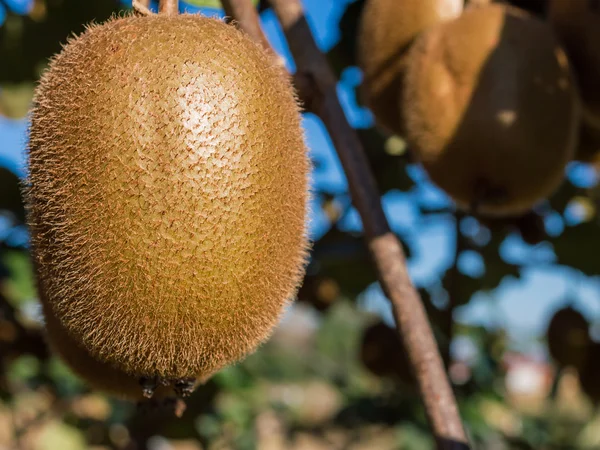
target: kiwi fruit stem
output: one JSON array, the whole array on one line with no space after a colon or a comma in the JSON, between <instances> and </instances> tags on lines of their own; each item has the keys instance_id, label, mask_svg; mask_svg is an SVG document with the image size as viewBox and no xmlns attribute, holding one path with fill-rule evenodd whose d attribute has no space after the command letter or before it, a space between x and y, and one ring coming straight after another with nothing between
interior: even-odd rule
<instances>
[{"instance_id":1,"label":"kiwi fruit stem","mask_svg":"<svg viewBox=\"0 0 600 450\"><path fill-rule=\"evenodd\" d=\"M30 128L28 200L32 247L50 306L69 335L94 359L132 376L136 391L141 395L140 377L155 378L175 384L184 396L189 392L189 378L203 378L244 357L268 339L297 290L307 259L306 222L309 162L302 134L300 110L289 79L271 63L270 55L243 33L217 19L188 14L117 17L94 27L69 42L54 60L39 85ZM60 178L96 186L66 197L45 191L60 187ZM89 204L83 191L102 201L102 206L78 216L79 208ZM95 257L110 257L103 269L88 271ZM109 224L97 232L89 228L100 224L94 213L105 216ZM73 138L78 127L97 129L81 132L95 142ZM121 116L122 133L106 124ZM69 208L48 206L49 199L69 203ZM113 220L124 225L128 231L115 234ZM71 225L81 231L82 240L70 238L78 234L66 229ZM77 258L89 245L94 257ZM110 179L102 180L87 164L95 167ZM53 212L66 215L57 220L44 217ZM146 396L152 394L153 384L145 380ZM72 277L62 269L68 265L78 274ZM63 138L76 139L76 144L63 146ZM60 85L72 88L61 98ZM75 108L61 107L62 98ZM94 153L100 141L106 147ZM77 103L69 100L77 92ZM61 161L83 164L76 167ZM74 156L83 151L87 158ZM50 250L55 244L63 250Z\"/></svg>"}]
</instances>

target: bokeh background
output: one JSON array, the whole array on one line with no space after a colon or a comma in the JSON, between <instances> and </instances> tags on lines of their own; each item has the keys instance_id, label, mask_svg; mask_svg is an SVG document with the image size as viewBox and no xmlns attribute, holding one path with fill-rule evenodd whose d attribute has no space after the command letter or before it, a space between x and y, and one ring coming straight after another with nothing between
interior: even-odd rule
<instances>
[{"instance_id":1,"label":"bokeh background","mask_svg":"<svg viewBox=\"0 0 600 450\"><path fill-rule=\"evenodd\" d=\"M24 176L28 110L35 84L48 61L70 34L82 32L85 23L104 20L117 11L129 9L131 2L112 0L0 0L0 449L110 449L195 450L202 449L427 449L433 446L422 407L400 345L390 328L393 324L390 309L378 283L363 242L361 220L349 201L348 185L328 135L317 116L304 114L304 128L314 164L310 233L314 243L310 263L301 291L271 340L242 363L222 371L192 396L182 418L139 410L132 404L115 400L91 390L46 349L33 277L18 181ZM358 131L379 184L386 213L408 256L409 271L425 302L469 432L478 449L600 449L600 416L595 405L600 399L600 251L598 172L592 163L573 162L568 167L566 180L559 192L524 217L484 222L456 211L447 196L428 181L422 169L412 161L403 138L386 136L375 130L371 113L363 107L357 89L362 79L354 57L357 23L363 0L304 0L308 20L318 43L340 78L338 93L348 119ZM271 43L292 71L296 69L272 10L260 2L261 22ZM198 7L211 2L181 2L181 10L222 16L220 9Z\"/></svg>"}]
</instances>

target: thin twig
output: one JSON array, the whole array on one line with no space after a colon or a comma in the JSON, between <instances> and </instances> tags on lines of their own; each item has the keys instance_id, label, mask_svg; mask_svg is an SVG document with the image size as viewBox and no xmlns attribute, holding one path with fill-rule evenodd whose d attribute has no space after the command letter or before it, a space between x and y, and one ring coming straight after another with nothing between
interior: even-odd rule
<instances>
[{"instance_id":1,"label":"thin twig","mask_svg":"<svg viewBox=\"0 0 600 450\"><path fill-rule=\"evenodd\" d=\"M271 54L274 60L281 68L285 67L285 63L284 59L274 52L261 28L258 11L251 2L244 0L230 0L223 2L223 7L226 15L229 20L235 18L235 25L244 32L256 42L262 46L267 52Z\"/></svg>"},{"instance_id":2,"label":"thin twig","mask_svg":"<svg viewBox=\"0 0 600 450\"><path fill-rule=\"evenodd\" d=\"M382 286L391 301L398 330L407 350L439 449L469 449L454 396L422 302L408 275L405 256L397 237L392 233L382 208L380 196L356 131L349 125L337 97L335 77L325 57L318 49L304 15L300 0L269 0L282 26L298 68L295 80L303 84L297 87L308 108L320 117L328 130L347 176L353 201L361 217L371 253L378 271ZM256 24L240 24L244 20L257 20L254 15L235 16L237 3L245 3L248 9L251 0L222 0L225 7L233 13L240 26L255 30Z\"/></svg>"},{"instance_id":3,"label":"thin twig","mask_svg":"<svg viewBox=\"0 0 600 450\"><path fill-rule=\"evenodd\" d=\"M151 1L133 0L132 4L132 8L133 8L135 12L143 16L150 16L154 14L150 9L149 6Z\"/></svg>"},{"instance_id":4,"label":"thin twig","mask_svg":"<svg viewBox=\"0 0 600 450\"><path fill-rule=\"evenodd\" d=\"M178 14L178 0L159 0L159 14L172 15L174 15Z\"/></svg>"}]
</instances>

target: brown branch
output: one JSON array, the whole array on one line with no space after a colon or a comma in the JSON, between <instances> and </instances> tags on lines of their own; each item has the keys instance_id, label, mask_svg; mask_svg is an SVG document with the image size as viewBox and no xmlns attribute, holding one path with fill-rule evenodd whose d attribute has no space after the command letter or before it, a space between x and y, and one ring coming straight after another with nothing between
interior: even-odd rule
<instances>
[{"instance_id":1,"label":"brown branch","mask_svg":"<svg viewBox=\"0 0 600 450\"><path fill-rule=\"evenodd\" d=\"M283 68L285 65L284 59L274 52L261 28L259 17L256 7L253 6L252 3L246 0L231 0L222 2L228 20L235 19L235 25L256 42L262 46L267 52L271 54L276 63Z\"/></svg>"},{"instance_id":2,"label":"brown branch","mask_svg":"<svg viewBox=\"0 0 600 450\"><path fill-rule=\"evenodd\" d=\"M132 5L132 7L136 13L142 16L150 16L154 14L149 8L150 2L149 0L133 0Z\"/></svg>"},{"instance_id":3,"label":"brown branch","mask_svg":"<svg viewBox=\"0 0 600 450\"><path fill-rule=\"evenodd\" d=\"M298 69L296 80L302 85L297 87L308 108L320 117L328 130L347 176L353 201L361 217L371 253L378 271L382 287L391 301L398 330L407 350L439 449L469 449L453 393L436 343L421 300L408 275L404 253L398 240L391 231L381 205L380 196L363 149L355 131L348 123L337 97L335 77L325 57L318 49L306 20L299 0L269 0L282 25ZM256 24L242 24L241 21L258 20L255 14L236 16L238 9L249 8L250 0L223 0L224 5L244 29L256 30Z\"/></svg>"},{"instance_id":4,"label":"brown branch","mask_svg":"<svg viewBox=\"0 0 600 450\"><path fill-rule=\"evenodd\" d=\"M174 15L178 14L178 0L159 0L159 14L172 15Z\"/></svg>"},{"instance_id":5,"label":"brown branch","mask_svg":"<svg viewBox=\"0 0 600 450\"><path fill-rule=\"evenodd\" d=\"M225 13L229 18L235 18L237 27L248 34L254 41L258 43L266 50L271 52L272 50L268 41L261 28L258 13L256 9L251 2L244 0L231 0L223 2Z\"/></svg>"}]
</instances>

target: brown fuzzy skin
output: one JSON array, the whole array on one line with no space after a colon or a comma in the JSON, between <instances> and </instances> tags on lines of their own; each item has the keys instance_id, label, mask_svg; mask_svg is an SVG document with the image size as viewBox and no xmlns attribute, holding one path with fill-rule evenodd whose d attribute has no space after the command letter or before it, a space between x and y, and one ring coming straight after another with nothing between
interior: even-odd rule
<instances>
[{"instance_id":1,"label":"brown fuzzy skin","mask_svg":"<svg viewBox=\"0 0 600 450\"><path fill-rule=\"evenodd\" d=\"M407 137L413 149L434 182L448 193L464 209L476 208L478 213L486 215L517 215L525 212L556 189L563 179L565 165L573 156L579 121L579 102L567 59L549 25L517 9L500 5L468 8L457 20L440 24L419 37L411 51L403 103L406 108Z\"/></svg>"},{"instance_id":2,"label":"brown fuzzy skin","mask_svg":"<svg viewBox=\"0 0 600 450\"><path fill-rule=\"evenodd\" d=\"M550 0L549 4L548 17L562 40L575 70L583 102L583 116L587 124L600 130L600 5L594 6L594 2L587 0Z\"/></svg>"},{"instance_id":3,"label":"brown fuzzy skin","mask_svg":"<svg viewBox=\"0 0 600 450\"><path fill-rule=\"evenodd\" d=\"M300 113L291 84L260 47L235 28L217 20L194 15L160 16L119 18L91 28L65 46L44 75L37 90L31 119L27 200L33 250L50 305L69 334L95 358L133 375L169 379L204 377L246 356L269 337L287 304L294 296L303 274L307 250L306 224L309 162L302 131Z\"/></svg>"},{"instance_id":4,"label":"brown fuzzy skin","mask_svg":"<svg viewBox=\"0 0 600 450\"><path fill-rule=\"evenodd\" d=\"M54 314L50 305L41 298L45 321L46 339L50 347L71 370L75 374L91 387L120 399L134 401L140 401L144 400L142 388L138 377L130 375L106 363L99 361L83 348L77 341L70 337L66 330ZM153 398L167 398L175 395L171 387L159 386L154 393Z\"/></svg>"},{"instance_id":5,"label":"brown fuzzy skin","mask_svg":"<svg viewBox=\"0 0 600 450\"><path fill-rule=\"evenodd\" d=\"M463 0L367 0L360 20L357 58L364 77L361 93L375 117L377 124L383 129L391 133L403 135L403 120L398 100L402 94L402 81L406 66L406 57L407 51L416 36L424 30L441 21L455 18L461 14Z\"/></svg>"}]
</instances>

